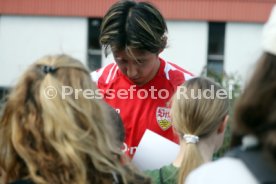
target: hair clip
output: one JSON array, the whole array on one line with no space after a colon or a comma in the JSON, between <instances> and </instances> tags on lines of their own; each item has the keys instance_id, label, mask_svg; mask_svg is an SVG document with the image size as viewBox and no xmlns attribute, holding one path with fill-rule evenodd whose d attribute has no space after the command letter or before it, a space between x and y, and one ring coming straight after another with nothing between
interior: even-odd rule
<instances>
[{"instance_id":1,"label":"hair clip","mask_svg":"<svg viewBox=\"0 0 276 184\"><path fill-rule=\"evenodd\" d=\"M52 66L43 65L42 67L41 65L41 70L46 74L50 73L54 73L57 69L56 67Z\"/></svg>"},{"instance_id":2,"label":"hair clip","mask_svg":"<svg viewBox=\"0 0 276 184\"><path fill-rule=\"evenodd\" d=\"M199 137L194 135L188 134L186 134L182 137L185 139L186 143L197 144L195 143L199 142Z\"/></svg>"}]
</instances>

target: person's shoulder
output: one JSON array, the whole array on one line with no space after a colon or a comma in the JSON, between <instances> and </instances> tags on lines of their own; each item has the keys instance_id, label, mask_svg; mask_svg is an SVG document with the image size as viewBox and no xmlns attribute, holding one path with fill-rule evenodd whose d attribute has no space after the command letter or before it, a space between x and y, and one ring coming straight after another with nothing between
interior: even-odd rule
<instances>
[{"instance_id":1,"label":"person's shoulder","mask_svg":"<svg viewBox=\"0 0 276 184\"><path fill-rule=\"evenodd\" d=\"M164 73L167 80L171 82L175 87L176 84L176 86L180 85L185 82L185 81L190 79L194 77L194 75L190 72L175 64L171 62L160 59L162 60L160 61L164 63Z\"/></svg>"},{"instance_id":2,"label":"person's shoulder","mask_svg":"<svg viewBox=\"0 0 276 184\"><path fill-rule=\"evenodd\" d=\"M186 77L187 75L187 79L188 81L189 77L193 77L194 75L195 74L191 74L193 73L181 67L174 63L168 61L167 63L167 67L171 69L176 73L181 73L185 74Z\"/></svg>"},{"instance_id":3,"label":"person's shoulder","mask_svg":"<svg viewBox=\"0 0 276 184\"><path fill-rule=\"evenodd\" d=\"M162 168L151 170L147 170L146 169L145 174L151 178L153 184L154 183L160 183L160 180L164 181L162 182L164 183L175 184L177 179L177 173L178 169L171 164L170 165L166 165L161 167ZM162 179L161 178L162 176Z\"/></svg>"},{"instance_id":4,"label":"person's shoulder","mask_svg":"<svg viewBox=\"0 0 276 184\"><path fill-rule=\"evenodd\" d=\"M91 72L91 76L92 80L98 84L99 83L108 83L113 80L116 76L118 69L118 67L116 63L111 63L107 65L106 66L99 69L95 71Z\"/></svg>"},{"instance_id":5,"label":"person's shoulder","mask_svg":"<svg viewBox=\"0 0 276 184\"><path fill-rule=\"evenodd\" d=\"M210 183L214 184L223 183L228 184L232 183L241 184L256 184L258 183L254 177L246 167L240 160L235 158L226 157L215 161L204 164L190 173L191 174L187 177L186 184L193 184Z\"/></svg>"},{"instance_id":6,"label":"person's shoulder","mask_svg":"<svg viewBox=\"0 0 276 184\"><path fill-rule=\"evenodd\" d=\"M152 170L148 170L144 171L145 175L149 176L151 179L152 183L156 183L160 180L160 176L159 173L160 169L156 169Z\"/></svg>"},{"instance_id":7,"label":"person's shoulder","mask_svg":"<svg viewBox=\"0 0 276 184\"><path fill-rule=\"evenodd\" d=\"M176 167L172 164L168 165L166 165L162 167L162 171L172 174L170 173L174 173L178 171L178 168Z\"/></svg>"}]
</instances>

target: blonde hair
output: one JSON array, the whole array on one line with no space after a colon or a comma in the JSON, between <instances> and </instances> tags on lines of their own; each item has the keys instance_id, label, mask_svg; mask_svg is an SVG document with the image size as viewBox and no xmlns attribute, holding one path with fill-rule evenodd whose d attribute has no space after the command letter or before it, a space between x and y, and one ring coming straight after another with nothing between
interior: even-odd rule
<instances>
[{"instance_id":1,"label":"blonde hair","mask_svg":"<svg viewBox=\"0 0 276 184\"><path fill-rule=\"evenodd\" d=\"M9 96L1 121L0 128L0 165L7 175L8 181L17 179L26 178L36 183L45 184L63 184L112 183L114 175L120 176L124 183L133 179L133 173L128 173L116 156L120 154L120 150L114 146L117 145L112 142L112 133L108 126L109 118L105 114L105 110L100 100L94 99L87 99L82 95L76 94L74 90L72 95L62 96L62 86L69 86L75 89L84 89L95 90L95 84L91 81L89 73L82 63L75 59L65 55L58 55L44 57L31 66L23 75ZM56 89L56 96L49 100L45 95L45 91L49 86ZM53 70L47 72L43 71L43 66L50 66Z\"/></svg>"},{"instance_id":2,"label":"blonde hair","mask_svg":"<svg viewBox=\"0 0 276 184\"><path fill-rule=\"evenodd\" d=\"M174 96L173 95L171 114L172 114L173 124L175 130L179 135L181 140L185 134L189 134L197 136L202 139L211 135L223 120L228 113L228 99L219 99L215 94L213 98L208 99L201 95L204 90L210 90L213 88L214 93L223 88L217 84L205 78L194 78L188 81L187 81L179 88ZM179 177L178 182L179 184L184 182L186 177L190 171L194 169L203 163L203 159L196 144L186 144L183 159L178 173ZM209 98L210 93L206 93ZM183 88L184 90L185 94L183 94Z\"/></svg>"}]
</instances>

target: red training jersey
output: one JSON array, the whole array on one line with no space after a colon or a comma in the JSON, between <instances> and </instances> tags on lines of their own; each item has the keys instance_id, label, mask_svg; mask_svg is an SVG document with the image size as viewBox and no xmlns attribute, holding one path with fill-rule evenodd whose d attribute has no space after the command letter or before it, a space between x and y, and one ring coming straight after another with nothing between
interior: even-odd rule
<instances>
[{"instance_id":1,"label":"red training jersey","mask_svg":"<svg viewBox=\"0 0 276 184\"><path fill-rule=\"evenodd\" d=\"M160 58L160 67L155 77L146 84L142 86L138 86L131 82L119 69L116 63L110 64L96 71L92 72L92 79L96 82L98 87L101 91L106 102L116 110L120 115L123 121L125 130L125 146L123 150L132 158L138 145L146 129L148 129L168 139L178 143L178 137L173 133L170 114L169 111L169 102L177 87L193 76L191 73L174 64L167 62Z\"/></svg>"}]
</instances>

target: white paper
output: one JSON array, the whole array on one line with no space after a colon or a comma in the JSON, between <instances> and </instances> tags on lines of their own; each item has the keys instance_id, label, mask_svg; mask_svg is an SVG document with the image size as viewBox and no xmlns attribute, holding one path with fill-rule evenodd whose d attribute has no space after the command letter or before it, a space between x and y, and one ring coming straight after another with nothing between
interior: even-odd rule
<instances>
[{"instance_id":1,"label":"white paper","mask_svg":"<svg viewBox=\"0 0 276 184\"><path fill-rule=\"evenodd\" d=\"M134 156L132 161L139 169L143 170L147 170L158 169L163 166L165 165L169 165L174 160L175 160L179 150L179 145L153 132L147 129L144 134L136 150L136 152Z\"/></svg>"}]
</instances>

